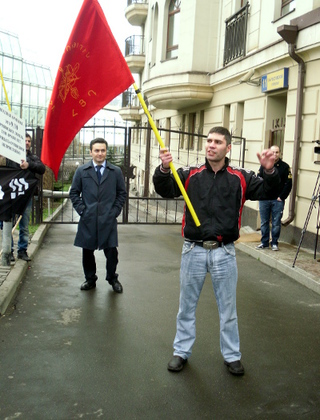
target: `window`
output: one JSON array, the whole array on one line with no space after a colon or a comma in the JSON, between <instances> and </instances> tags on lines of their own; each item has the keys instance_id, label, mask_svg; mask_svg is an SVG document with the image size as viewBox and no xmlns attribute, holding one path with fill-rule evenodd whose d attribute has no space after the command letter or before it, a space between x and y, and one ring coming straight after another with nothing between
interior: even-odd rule
<instances>
[{"instance_id":1,"label":"window","mask_svg":"<svg viewBox=\"0 0 320 420\"><path fill-rule=\"evenodd\" d=\"M152 53L151 66L153 66L156 64L156 60L157 42L158 24L158 6L156 3L156 6L153 18L153 23L152 34L153 32L152 39Z\"/></svg>"},{"instance_id":2,"label":"window","mask_svg":"<svg viewBox=\"0 0 320 420\"><path fill-rule=\"evenodd\" d=\"M185 137L186 123L186 114L182 114L181 126L180 128L182 132L180 136L180 142L179 146L181 150L182 149L184 148Z\"/></svg>"},{"instance_id":3,"label":"window","mask_svg":"<svg viewBox=\"0 0 320 420\"><path fill-rule=\"evenodd\" d=\"M2 71L3 77L12 80L13 66L13 61L11 58L4 56L3 57L3 62ZM7 89L8 91L8 88Z\"/></svg>"},{"instance_id":4,"label":"window","mask_svg":"<svg viewBox=\"0 0 320 420\"><path fill-rule=\"evenodd\" d=\"M165 146L169 148L170 148L171 138L171 132L170 134L171 126L171 118L166 118L166 124L165 141Z\"/></svg>"},{"instance_id":5,"label":"window","mask_svg":"<svg viewBox=\"0 0 320 420\"><path fill-rule=\"evenodd\" d=\"M172 58L177 57L178 53L178 40L180 21L180 12L181 0L171 0L169 5L168 14L168 26L167 41L167 45L166 58L168 59Z\"/></svg>"},{"instance_id":6,"label":"window","mask_svg":"<svg viewBox=\"0 0 320 420\"><path fill-rule=\"evenodd\" d=\"M19 82L12 82L12 93L11 98L12 98L11 102L17 104L19 104L21 101L21 83Z\"/></svg>"},{"instance_id":7,"label":"window","mask_svg":"<svg viewBox=\"0 0 320 420\"><path fill-rule=\"evenodd\" d=\"M155 135L154 138L154 146L158 147L159 145L158 141ZM160 125L159 125L160 123L158 118L155 122L157 128L159 131Z\"/></svg>"},{"instance_id":8,"label":"window","mask_svg":"<svg viewBox=\"0 0 320 420\"><path fill-rule=\"evenodd\" d=\"M203 138L199 135L203 135L204 125L204 112L205 111L201 110L200 113L198 135L199 133L198 142L198 146L197 150L200 151L202 150L203 146Z\"/></svg>"},{"instance_id":9,"label":"window","mask_svg":"<svg viewBox=\"0 0 320 420\"><path fill-rule=\"evenodd\" d=\"M188 144L188 150L193 150L194 148L195 135L196 127L196 113L190 113L189 116L189 125Z\"/></svg>"},{"instance_id":10,"label":"window","mask_svg":"<svg viewBox=\"0 0 320 420\"><path fill-rule=\"evenodd\" d=\"M225 34L224 57L223 64L226 65L230 62L246 55L246 50L247 30L248 26L249 6L249 2L247 2L245 6L240 9L232 16L225 20L226 27Z\"/></svg>"},{"instance_id":11,"label":"window","mask_svg":"<svg viewBox=\"0 0 320 420\"><path fill-rule=\"evenodd\" d=\"M248 0L238 0L236 3L236 9L234 10L237 10L241 8L246 5L247 1Z\"/></svg>"},{"instance_id":12,"label":"window","mask_svg":"<svg viewBox=\"0 0 320 420\"><path fill-rule=\"evenodd\" d=\"M14 80L21 80L22 72L22 60L17 60L17 59L12 61L13 67L13 74L12 76Z\"/></svg>"},{"instance_id":13,"label":"window","mask_svg":"<svg viewBox=\"0 0 320 420\"><path fill-rule=\"evenodd\" d=\"M295 0L282 0L281 3L281 16L283 16L288 13L295 9Z\"/></svg>"}]
</instances>

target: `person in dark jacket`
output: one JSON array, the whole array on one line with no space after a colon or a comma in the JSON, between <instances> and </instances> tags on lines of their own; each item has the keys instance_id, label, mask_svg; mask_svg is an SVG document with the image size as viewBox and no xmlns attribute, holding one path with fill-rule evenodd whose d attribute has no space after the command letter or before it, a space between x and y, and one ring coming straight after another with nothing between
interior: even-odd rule
<instances>
[{"instance_id":1,"label":"person in dark jacket","mask_svg":"<svg viewBox=\"0 0 320 420\"><path fill-rule=\"evenodd\" d=\"M27 252L28 243L29 239L29 224L30 216L32 208L32 198L27 205L23 213L19 222L19 236L17 246L17 258L29 262L31 259ZM6 160L6 166L13 168L20 168L24 170L28 170L36 174L41 175L45 174L45 165L41 161L39 157L31 152L31 138L30 134L26 133L25 141L26 147L26 160L22 160L20 165L17 163L9 159ZM12 242L11 262L15 260L14 255L13 244L13 240Z\"/></svg>"},{"instance_id":2,"label":"person in dark jacket","mask_svg":"<svg viewBox=\"0 0 320 420\"><path fill-rule=\"evenodd\" d=\"M106 157L108 144L105 139L97 138L90 142L91 161L78 168L75 173L70 191L70 198L76 211L80 215L80 219L74 245L82 248L82 261L85 278L85 282L81 286L81 290L89 290L96 287L97 278L94 251L98 249L103 250L106 258L106 279L116 293L122 293L123 289L116 272L118 261L118 244L117 219L126 200L126 192L124 180L120 168L106 161Z\"/></svg>"},{"instance_id":3,"label":"person in dark jacket","mask_svg":"<svg viewBox=\"0 0 320 420\"><path fill-rule=\"evenodd\" d=\"M205 163L192 167L179 168L177 172L200 222L200 227L197 227L186 205L182 225L183 243L180 272L180 297L173 357L168 364L168 370L175 372L181 371L191 354L196 335L196 306L208 271L210 273L219 311L220 325L220 347L224 362L233 375L244 375L244 369L241 359L236 303L237 267L234 241L238 239L243 205L246 200L268 199L279 183L279 177L274 165L274 154L269 150L264 150L261 154L257 154L260 164L264 167L265 179L256 176L252 171L230 166L226 155L231 149L231 135L225 127L214 127L209 132L205 147L206 156ZM170 198L181 196L181 192L173 176L170 172L171 153L165 149L160 149L161 165L156 168L153 179L156 192L163 197Z\"/></svg>"},{"instance_id":4,"label":"person in dark jacket","mask_svg":"<svg viewBox=\"0 0 320 420\"><path fill-rule=\"evenodd\" d=\"M292 188L292 174L289 165L280 158L280 147L274 144L270 149L274 153L275 159L275 167L277 168L281 181L277 192L276 190L273 199L261 201L259 203L259 207L261 222L261 243L256 247L259 249L269 248L270 234L270 217L272 226L271 231L271 249L274 251L279 251L278 242L281 230L281 220L283 213L286 198L288 197ZM264 172L261 166L257 174L264 179Z\"/></svg>"}]
</instances>

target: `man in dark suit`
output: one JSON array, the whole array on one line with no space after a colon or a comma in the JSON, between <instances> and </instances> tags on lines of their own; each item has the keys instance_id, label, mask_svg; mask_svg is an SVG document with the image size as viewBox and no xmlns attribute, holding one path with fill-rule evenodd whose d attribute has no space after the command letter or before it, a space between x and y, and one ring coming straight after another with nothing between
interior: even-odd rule
<instances>
[{"instance_id":1,"label":"man in dark suit","mask_svg":"<svg viewBox=\"0 0 320 420\"><path fill-rule=\"evenodd\" d=\"M85 278L85 282L81 286L81 290L89 290L96 287L97 276L94 252L96 249L103 250L106 258L106 279L116 293L122 293L123 289L116 272L118 261L118 244L117 219L126 200L126 192L124 180L120 168L106 161L108 143L103 138L96 138L90 142L90 154L93 160L78 168L74 176L70 192L70 197L76 211L80 215L80 219L74 245L82 248L82 261Z\"/></svg>"}]
</instances>

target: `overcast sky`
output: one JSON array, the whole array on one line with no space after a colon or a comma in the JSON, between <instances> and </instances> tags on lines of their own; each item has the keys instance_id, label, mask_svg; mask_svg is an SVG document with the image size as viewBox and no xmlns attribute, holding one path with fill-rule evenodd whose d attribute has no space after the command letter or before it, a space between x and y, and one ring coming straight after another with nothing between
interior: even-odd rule
<instances>
[{"instance_id":1,"label":"overcast sky","mask_svg":"<svg viewBox=\"0 0 320 420\"><path fill-rule=\"evenodd\" d=\"M8 31L19 36L23 58L50 67L52 71L52 76L54 79L65 47L78 14L82 6L83 0L1 0L0 13L0 29ZM127 4L127 0L98 0L104 12L109 25L122 52L124 52L125 39L131 35L139 33L139 28L130 25L126 19L124 13Z\"/></svg>"}]
</instances>

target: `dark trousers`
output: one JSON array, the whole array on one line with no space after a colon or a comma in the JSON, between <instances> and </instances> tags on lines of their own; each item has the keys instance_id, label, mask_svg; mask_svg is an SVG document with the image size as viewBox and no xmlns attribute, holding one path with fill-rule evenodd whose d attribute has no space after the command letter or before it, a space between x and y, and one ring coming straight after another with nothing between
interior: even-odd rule
<instances>
[{"instance_id":1,"label":"dark trousers","mask_svg":"<svg viewBox=\"0 0 320 420\"><path fill-rule=\"evenodd\" d=\"M96 271L96 265L94 253L94 250L84 249L83 247L82 258L83 269L85 275L86 281L90 282L94 282L97 280ZM118 275L116 272L118 261L118 251L116 247L108 248L103 250L106 258L106 280L110 282L117 279Z\"/></svg>"}]
</instances>

